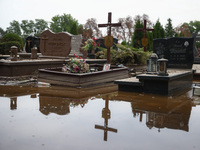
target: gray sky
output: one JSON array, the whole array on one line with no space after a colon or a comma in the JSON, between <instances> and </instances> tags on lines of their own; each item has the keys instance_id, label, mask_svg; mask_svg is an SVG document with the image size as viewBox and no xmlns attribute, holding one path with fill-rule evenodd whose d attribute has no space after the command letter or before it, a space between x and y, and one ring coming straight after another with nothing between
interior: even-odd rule
<instances>
[{"instance_id":1,"label":"gray sky","mask_svg":"<svg viewBox=\"0 0 200 150\"><path fill-rule=\"evenodd\" d=\"M163 26L165 26L168 18L172 18L172 23L174 27L182 23L196 20L200 20L200 0L32 0L0 0L0 27L5 30L10 24L9 23L14 20L21 22L21 20L28 20L43 19L47 21L51 21L51 18L56 15L71 14L73 18L77 19L80 24L86 23L86 20L90 18L96 18L97 23L107 23L108 12L112 12L112 22L117 23L119 18L124 18L128 16L134 17L139 14L140 15L147 14L152 22L155 23L158 18Z\"/></svg>"}]
</instances>

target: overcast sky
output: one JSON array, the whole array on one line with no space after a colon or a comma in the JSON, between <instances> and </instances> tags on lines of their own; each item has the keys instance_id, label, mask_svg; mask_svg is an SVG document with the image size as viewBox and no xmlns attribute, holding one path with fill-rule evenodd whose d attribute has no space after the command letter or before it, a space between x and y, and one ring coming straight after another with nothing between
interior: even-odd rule
<instances>
[{"instance_id":1,"label":"overcast sky","mask_svg":"<svg viewBox=\"0 0 200 150\"><path fill-rule=\"evenodd\" d=\"M43 19L50 22L52 17L56 15L71 14L73 18L77 19L80 24L86 23L86 20L90 18L96 18L98 24L101 23L107 23L108 18L108 12L112 12L112 23L117 23L119 18L124 18L128 16L133 16L147 14L152 22L155 23L158 18L163 26L165 26L168 18L172 18L172 25L175 27L182 23L191 21L200 20L200 0L0 0L0 27L5 30L10 24L8 24L14 20L21 22L21 20L28 20Z\"/></svg>"}]
</instances>

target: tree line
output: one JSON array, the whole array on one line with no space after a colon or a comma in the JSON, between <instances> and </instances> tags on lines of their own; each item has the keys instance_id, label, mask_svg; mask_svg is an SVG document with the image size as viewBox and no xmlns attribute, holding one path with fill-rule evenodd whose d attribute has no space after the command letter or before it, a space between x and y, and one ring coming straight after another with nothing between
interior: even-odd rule
<instances>
[{"instance_id":1,"label":"tree line","mask_svg":"<svg viewBox=\"0 0 200 150\"><path fill-rule=\"evenodd\" d=\"M154 23L150 20L148 15L144 14L142 16L138 15L134 17L128 16L124 18L119 18L118 21L123 25L120 27L112 28L112 35L118 39L119 41L123 41L123 44L131 46L137 48L142 48L141 40L145 34L140 31L136 31L137 28L144 28L144 19L147 20L147 28L154 28L154 32L147 32L147 37L149 41L147 48L147 50L151 51L153 46L153 39L157 38L174 37L191 37L193 32L198 33L200 30L200 21L191 21L188 23L183 23L176 27L173 27L171 18L167 19L167 23L164 27L160 22L159 19ZM103 37L101 30L99 30L96 19L92 18L88 19L85 24L79 24L78 21L69 14L64 14L62 15L57 15L53 17L50 22L43 20L45 19L26 20L22 20L21 22L14 20L11 22L9 27L7 27L5 31L0 27L0 35L2 36L8 33L14 33L20 36L24 41L27 36L39 36L42 31L49 29L56 33L61 32L68 32L75 35L82 34L83 42L92 37L99 38Z\"/></svg>"}]
</instances>

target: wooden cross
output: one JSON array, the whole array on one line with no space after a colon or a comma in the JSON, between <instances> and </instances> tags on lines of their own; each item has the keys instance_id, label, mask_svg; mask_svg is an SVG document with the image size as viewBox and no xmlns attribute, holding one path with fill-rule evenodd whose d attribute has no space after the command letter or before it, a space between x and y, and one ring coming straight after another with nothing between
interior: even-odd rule
<instances>
[{"instance_id":1,"label":"wooden cross","mask_svg":"<svg viewBox=\"0 0 200 150\"><path fill-rule=\"evenodd\" d=\"M106 24L98 24L99 29L101 27L107 27L108 32L107 30L108 37L109 36L111 36L111 27L117 27L121 26L121 23L111 23L112 18L110 17L112 17L112 13L110 11L108 14L108 23ZM107 47L107 63L110 64L110 47Z\"/></svg>"},{"instance_id":2,"label":"wooden cross","mask_svg":"<svg viewBox=\"0 0 200 150\"><path fill-rule=\"evenodd\" d=\"M141 28L136 29L136 31L143 31L144 33L144 35L143 40L147 40L145 41L146 43L144 46L143 44L145 53L146 51L146 46L148 43L148 39L146 37L146 31L154 31L154 29L147 29L146 26L146 20L144 20L144 28L143 29Z\"/></svg>"},{"instance_id":3,"label":"wooden cross","mask_svg":"<svg viewBox=\"0 0 200 150\"><path fill-rule=\"evenodd\" d=\"M105 101L105 108L103 108L102 112L102 116L104 119L104 126L96 125L95 126L96 129L104 130L104 141L107 141L108 130L109 131L117 133L117 129L112 128L108 127L108 119L110 119L110 111L108 107L109 100L107 98Z\"/></svg>"},{"instance_id":4,"label":"wooden cross","mask_svg":"<svg viewBox=\"0 0 200 150\"><path fill-rule=\"evenodd\" d=\"M46 52L46 40L48 40L47 36L46 38L46 33L43 38L42 36L42 40L44 40L44 52Z\"/></svg>"}]
</instances>

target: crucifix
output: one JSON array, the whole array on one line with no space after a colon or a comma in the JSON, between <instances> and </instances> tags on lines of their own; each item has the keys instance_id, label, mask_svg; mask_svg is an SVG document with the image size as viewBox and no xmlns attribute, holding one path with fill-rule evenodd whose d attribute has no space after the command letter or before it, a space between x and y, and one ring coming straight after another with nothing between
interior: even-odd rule
<instances>
[{"instance_id":1,"label":"crucifix","mask_svg":"<svg viewBox=\"0 0 200 150\"><path fill-rule=\"evenodd\" d=\"M142 44L144 47L144 52L146 52L146 47L148 44L148 39L146 37L146 31L154 31L154 29L147 29L146 26L146 18L144 21L144 28L143 29L141 28L136 29L136 31L143 31L144 33L144 37L142 39Z\"/></svg>"},{"instance_id":2,"label":"crucifix","mask_svg":"<svg viewBox=\"0 0 200 150\"><path fill-rule=\"evenodd\" d=\"M121 25L121 23L111 23L112 18L110 17L112 17L112 13L110 11L108 14L108 23L106 24L98 24L99 29L101 27L107 27L107 34L109 34L105 37L104 41L105 40L104 44L107 48L107 63L110 64L110 48L113 44L113 37L111 35L111 27L120 27Z\"/></svg>"},{"instance_id":3,"label":"crucifix","mask_svg":"<svg viewBox=\"0 0 200 150\"><path fill-rule=\"evenodd\" d=\"M96 125L95 124L95 129L105 130L104 131L104 141L107 141L108 130L109 131L117 133L117 129L112 128L108 127L108 119L110 119L110 114L109 105L109 101L107 98L105 101L105 108L102 109L102 118L104 118L104 126Z\"/></svg>"},{"instance_id":4,"label":"crucifix","mask_svg":"<svg viewBox=\"0 0 200 150\"><path fill-rule=\"evenodd\" d=\"M48 40L47 36L46 38L46 33L43 38L42 36L42 40L44 40L44 52L46 52L46 40Z\"/></svg>"},{"instance_id":5,"label":"crucifix","mask_svg":"<svg viewBox=\"0 0 200 150\"><path fill-rule=\"evenodd\" d=\"M32 42L29 38L27 41L28 45L28 50L31 51L30 44Z\"/></svg>"}]
</instances>

